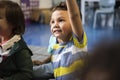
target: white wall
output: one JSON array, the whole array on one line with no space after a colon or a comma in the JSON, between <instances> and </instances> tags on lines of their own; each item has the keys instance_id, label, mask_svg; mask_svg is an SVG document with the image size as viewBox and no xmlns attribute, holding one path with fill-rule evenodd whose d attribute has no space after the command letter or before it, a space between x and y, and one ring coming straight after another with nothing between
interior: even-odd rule
<instances>
[{"instance_id":1,"label":"white wall","mask_svg":"<svg viewBox=\"0 0 120 80\"><path fill-rule=\"evenodd\" d=\"M43 8L41 9L46 8L51 8L53 3L52 1L54 0L40 0L39 3L39 7L40 9Z\"/></svg>"},{"instance_id":2,"label":"white wall","mask_svg":"<svg viewBox=\"0 0 120 80\"><path fill-rule=\"evenodd\" d=\"M62 1L66 1L64 0L53 0L54 2L53 1L54 5L55 5Z\"/></svg>"}]
</instances>

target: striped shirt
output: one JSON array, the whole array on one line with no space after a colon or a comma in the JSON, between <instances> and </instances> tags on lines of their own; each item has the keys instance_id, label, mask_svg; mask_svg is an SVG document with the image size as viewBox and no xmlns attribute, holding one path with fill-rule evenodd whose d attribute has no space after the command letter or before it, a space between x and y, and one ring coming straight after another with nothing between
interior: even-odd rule
<instances>
[{"instance_id":1,"label":"striped shirt","mask_svg":"<svg viewBox=\"0 0 120 80\"><path fill-rule=\"evenodd\" d=\"M58 44L57 41L56 37L52 36L51 37L49 43L48 52L52 54L52 59L54 70L54 75L56 80L75 80L75 76L74 78L75 73L77 70L78 69L79 69L82 64L82 57L87 54L85 54L87 51L87 38L85 33L84 32L83 39L82 41L78 41L78 39L74 36L72 36L70 40L67 42L62 43Z\"/></svg>"}]
</instances>

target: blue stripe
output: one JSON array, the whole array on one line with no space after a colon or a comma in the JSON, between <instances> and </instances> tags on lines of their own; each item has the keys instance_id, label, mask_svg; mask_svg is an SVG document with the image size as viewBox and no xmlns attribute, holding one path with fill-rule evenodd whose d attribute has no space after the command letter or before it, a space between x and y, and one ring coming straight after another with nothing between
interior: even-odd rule
<instances>
[{"instance_id":1,"label":"blue stripe","mask_svg":"<svg viewBox=\"0 0 120 80\"><path fill-rule=\"evenodd\" d=\"M70 51L69 53L67 53L62 56L60 61L58 62L53 62L54 68L54 69L60 67L68 67L74 62L77 60L81 59L84 55L85 54L81 52L74 54L73 55Z\"/></svg>"}]
</instances>

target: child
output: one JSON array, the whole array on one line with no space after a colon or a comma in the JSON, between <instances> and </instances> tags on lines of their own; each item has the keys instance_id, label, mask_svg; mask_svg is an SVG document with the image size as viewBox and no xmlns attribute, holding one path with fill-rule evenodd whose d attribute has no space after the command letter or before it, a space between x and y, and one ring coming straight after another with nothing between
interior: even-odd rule
<instances>
[{"instance_id":1,"label":"child","mask_svg":"<svg viewBox=\"0 0 120 80\"><path fill-rule=\"evenodd\" d=\"M89 55L85 57L84 62L84 64L80 70L80 75L78 72L79 77L80 76L79 80L120 80L120 39L116 40L112 40L112 41L109 39L107 39L102 41L98 44L99 45L95 47ZM106 42L104 41L109 40Z\"/></svg>"},{"instance_id":2,"label":"child","mask_svg":"<svg viewBox=\"0 0 120 80\"><path fill-rule=\"evenodd\" d=\"M33 69L31 57L32 53L27 46L25 42L22 37L23 32L24 34L25 29L25 25L24 16L20 7L17 3L12 2L12 1L11 1L4 0L0 1L0 80L2 79L5 80L31 80L33 76L33 72L32 67Z\"/></svg>"},{"instance_id":3,"label":"child","mask_svg":"<svg viewBox=\"0 0 120 80\"><path fill-rule=\"evenodd\" d=\"M86 55L83 53L87 51L87 40L86 36L82 27L81 18L78 7L76 1L77 0L66 0L66 4L63 2L62 2L57 6L54 8L53 9L53 10L50 23L51 29L51 31L53 35L51 36L48 49L49 53L51 53L52 57L52 62L54 69L54 76L56 80L75 80L76 78L74 76L77 70L82 64L81 60L84 55ZM66 5L67 3L67 7ZM37 69L36 70L37 72Z\"/></svg>"}]
</instances>

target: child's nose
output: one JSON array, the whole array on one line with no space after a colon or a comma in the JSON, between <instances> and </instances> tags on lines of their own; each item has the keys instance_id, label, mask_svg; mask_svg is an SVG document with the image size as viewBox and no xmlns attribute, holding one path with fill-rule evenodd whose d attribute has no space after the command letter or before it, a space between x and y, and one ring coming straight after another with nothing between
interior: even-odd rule
<instances>
[{"instance_id":1,"label":"child's nose","mask_svg":"<svg viewBox=\"0 0 120 80\"><path fill-rule=\"evenodd\" d=\"M57 23L56 21L54 27L59 27L58 21Z\"/></svg>"}]
</instances>

